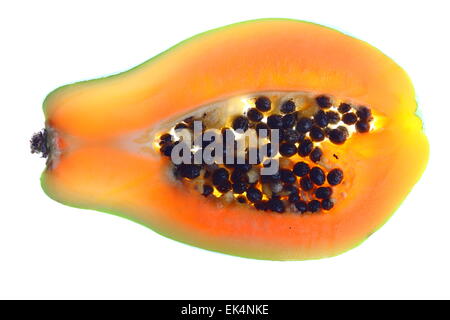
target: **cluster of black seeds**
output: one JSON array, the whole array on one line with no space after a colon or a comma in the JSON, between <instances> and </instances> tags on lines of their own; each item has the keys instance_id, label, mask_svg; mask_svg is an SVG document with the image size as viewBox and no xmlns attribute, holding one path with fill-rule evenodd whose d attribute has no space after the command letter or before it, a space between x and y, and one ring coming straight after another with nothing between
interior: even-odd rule
<instances>
[{"instance_id":1,"label":"cluster of black seeds","mask_svg":"<svg viewBox=\"0 0 450 320\"><path fill-rule=\"evenodd\" d=\"M343 171L337 167L327 171L320 164L323 153L319 143L328 140L337 145L345 143L349 136L349 129L352 125L358 133L368 133L373 118L370 109L364 106L355 107L348 103L341 103L335 107L328 96L321 95L314 98L318 109L313 116L305 116L302 111L298 111L293 100L284 101L278 108L279 112L275 112L271 100L263 95L255 99L254 106L245 113L234 118L231 123L232 128L221 128L224 139L227 131L255 129L258 135L258 129L279 129L279 157L273 159L275 155L271 147L269 134L267 147L269 151L266 158L258 160L257 164L251 164L247 161L251 150L247 150L243 164L238 164L236 157L233 164L188 164L174 165L174 176L180 179L201 182L200 192L204 196L222 197L227 195L239 203L250 205L259 210L281 213L288 211L303 213L332 209L334 205L333 194L333 187L341 183L344 177ZM270 175L259 175L261 167L269 165L269 160L280 162L299 155L289 168L280 166L277 173ZM160 153L170 158L173 147L179 143L169 132L159 136ZM192 130L194 120L203 120L190 117L177 124L174 128ZM196 151L201 152L209 142L201 142ZM225 148L224 160L227 152ZM191 157L195 158L192 151ZM203 128L204 132L209 128Z\"/></svg>"}]
</instances>

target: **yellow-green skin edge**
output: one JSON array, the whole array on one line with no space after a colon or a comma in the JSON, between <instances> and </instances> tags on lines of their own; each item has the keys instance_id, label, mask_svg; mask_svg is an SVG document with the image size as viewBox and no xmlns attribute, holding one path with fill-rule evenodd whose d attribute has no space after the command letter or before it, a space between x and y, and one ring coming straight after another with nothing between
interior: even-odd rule
<instances>
[{"instance_id":1,"label":"yellow-green skin edge","mask_svg":"<svg viewBox=\"0 0 450 320\"><path fill-rule=\"evenodd\" d=\"M159 229L154 226L150 225L146 222L138 220L119 212L112 208L104 207L85 207L62 200L54 196L45 180L45 170L41 176L41 187L48 197L56 201L65 205L81 209L90 210L94 210L110 214L130 220L154 231L163 236L179 242L193 246L200 249L238 257L262 260L283 261L300 261L303 259L287 258L279 259L270 257L266 255L262 255L251 253L230 252L229 250L218 250L214 248L208 248L207 244L198 245L190 242L181 240L176 236ZM46 119L48 115L47 107L51 98L59 92L70 87L83 83L100 81L111 78L120 76L138 69L148 64L156 61L170 51L191 41L191 40L199 38L206 34L212 33L224 29L232 28L237 25L251 23L256 21L273 20L287 20L313 24L343 33L344 32L319 24L301 20L282 18L265 18L240 22L217 28L204 32L200 33L182 41L148 60L126 71L119 73L95 79L77 82L59 87L48 94L43 103L43 109ZM311 257L303 260L314 260L333 257L351 250L359 246L386 223L398 209L406 197L400 203L395 210L388 215L384 221L357 244L343 251L324 256ZM423 129L423 122L417 105L415 112L416 116L421 120ZM425 170L422 171L415 183L419 181ZM426 168L429 156L428 152L428 157L423 167ZM382 52L372 46L371 47L380 52ZM414 186L413 184L409 192L410 192Z\"/></svg>"}]
</instances>

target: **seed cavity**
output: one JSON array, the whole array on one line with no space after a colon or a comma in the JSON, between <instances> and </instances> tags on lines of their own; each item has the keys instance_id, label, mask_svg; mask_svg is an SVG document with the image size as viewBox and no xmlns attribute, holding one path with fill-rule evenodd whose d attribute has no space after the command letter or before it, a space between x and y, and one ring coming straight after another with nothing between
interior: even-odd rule
<instances>
[{"instance_id":1,"label":"seed cavity","mask_svg":"<svg viewBox=\"0 0 450 320\"><path fill-rule=\"evenodd\" d=\"M336 191L345 179L345 174L339 166L339 158L335 152L326 157L326 142L331 143L337 147L347 142L353 134L366 134L374 128L370 125L374 118L371 109L366 106L356 105L348 101L340 101L332 96L301 93L296 96L291 93L288 98L268 94L251 96L240 100L244 102L240 112L236 112L227 118L215 115L216 109L207 110L203 113L184 118L157 136L154 146L170 164L174 176L187 187L195 185L200 194L204 196L206 201L221 201L228 204L233 203L265 212L301 214L309 213L314 214L332 212L337 200L336 196L344 193ZM183 158L192 161L188 163L177 163L172 156L180 148ZM33 146L37 150L42 148L37 137ZM249 136L255 137L259 145L252 145ZM274 172L266 175L264 169L276 168ZM217 150L221 150L222 162L217 160ZM200 123L201 127L200 131L196 130L196 123ZM215 149L218 144L223 148ZM211 139L204 139L207 135Z\"/></svg>"}]
</instances>

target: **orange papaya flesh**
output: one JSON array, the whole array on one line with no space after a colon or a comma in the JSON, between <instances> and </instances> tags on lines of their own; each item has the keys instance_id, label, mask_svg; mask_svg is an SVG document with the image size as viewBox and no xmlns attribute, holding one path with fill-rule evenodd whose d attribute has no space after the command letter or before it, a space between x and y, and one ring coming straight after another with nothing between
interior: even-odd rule
<instances>
[{"instance_id":1,"label":"orange papaya flesh","mask_svg":"<svg viewBox=\"0 0 450 320\"><path fill-rule=\"evenodd\" d=\"M231 25L193 37L130 71L106 78L78 83L59 88L47 97L44 106L50 151L48 165L42 176L42 186L50 197L65 204L113 213L141 223L168 237L206 249L252 258L278 260L299 260L329 257L353 248L364 240L386 221L400 204L425 169L429 150L420 119L415 115L416 105L413 88L407 74L390 59L366 43L325 27L300 21L277 19L265 19ZM326 95L334 101L349 101L354 106L370 106L373 116L368 133L352 132L345 143L339 145L326 140L320 143L324 158L317 165L325 169L340 168L344 173L344 181L333 189L334 206L331 210L300 214L294 210L282 214L257 210L249 203L224 204L213 197L204 198L193 186L194 181L180 181L171 174L170 161L159 153L159 137L184 118L207 106L213 106L216 110L229 109L240 101L268 94L283 98L287 95L310 96ZM299 108L304 113L309 108Z\"/></svg>"}]
</instances>

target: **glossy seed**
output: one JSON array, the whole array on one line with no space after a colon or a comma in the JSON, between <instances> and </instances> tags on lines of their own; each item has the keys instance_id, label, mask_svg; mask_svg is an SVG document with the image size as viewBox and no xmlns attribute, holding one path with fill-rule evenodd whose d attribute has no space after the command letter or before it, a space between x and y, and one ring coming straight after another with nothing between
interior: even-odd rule
<instances>
[{"instance_id":1,"label":"glossy seed","mask_svg":"<svg viewBox=\"0 0 450 320\"><path fill-rule=\"evenodd\" d=\"M253 122L260 122L263 118L263 114L255 108L252 108L248 110L247 115L248 119Z\"/></svg>"},{"instance_id":2,"label":"glossy seed","mask_svg":"<svg viewBox=\"0 0 450 320\"><path fill-rule=\"evenodd\" d=\"M302 177L300 180L300 186L302 190L307 191L311 190L313 188L313 184L310 178L308 177Z\"/></svg>"},{"instance_id":3,"label":"glossy seed","mask_svg":"<svg viewBox=\"0 0 450 320\"><path fill-rule=\"evenodd\" d=\"M318 187L315 192L315 196L319 199L325 199L330 197L332 193L332 189L329 187Z\"/></svg>"},{"instance_id":4,"label":"glossy seed","mask_svg":"<svg viewBox=\"0 0 450 320\"><path fill-rule=\"evenodd\" d=\"M258 97L255 102L255 105L257 109L263 112L266 112L270 110L271 108L271 102L269 98L262 96L260 97Z\"/></svg>"},{"instance_id":5,"label":"glossy seed","mask_svg":"<svg viewBox=\"0 0 450 320\"><path fill-rule=\"evenodd\" d=\"M371 111L368 107L364 106L360 106L357 111L356 113L360 120L363 120L368 121L371 117Z\"/></svg>"},{"instance_id":6,"label":"glossy seed","mask_svg":"<svg viewBox=\"0 0 450 320\"><path fill-rule=\"evenodd\" d=\"M307 207L307 203L304 201L300 200L300 201L295 202L295 206L297 210L301 213L302 213L306 212L308 208Z\"/></svg>"},{"instance_id":7,"label":"glossy seed","mask_svg":"<svg viewBox=\"0 0 450 320\"><path fill-rule=\"evenodd\" d=\"M331 210L333 208L334 204L332 200L330 199L325 199L321 201L321 207L325 210Z\"/></svg>"},{"instance_id":8,"label":"glossy seed","mask_svg":"<svg viewBox=\"0 0 450 320\"><path fill-rule=\"evenodd\" d=\"M234 119L232 126L234 130L238 130L247 131L249 123L247 118L243 116L238 116L238 117Z\"/></svg>"},{"instance_id":9,"label":"glossy seed","mask_svg":"<svg viewBox=\"0 0 450 320\"><path fill-rule=\"evenodd\" d=\"M299 189L296 187L290 184L286 184L283 188L283 191L288 195L297 193L296 194L300 193L299 192Z\"/></svg>"},{"instance_id":10,"label":"glossy seed","mask_svg":"<svg viewBox=\"0 0 450 320\"><path fill-rule=\"evenodd\" d=\"M356 124L355 126L357 131L361 133L365 133L369 131L370 129L370 124L364 120L359 120Z\"/></svg>"},{"instance_id":11,"label":"glossy seed","mask_svg":"<svg viewBox=\"0 0 450 320\"><path fill-rule=\"evenodd\" d=\"M273 198L268 201L268 206L271 211L279 213L283 213L285 211L285 207L283 203L280 199Z\"/></svg>"},{"instance_id":12,"label":"glossy seed","mask_svg":"<svg viewBox=\"0 0 450 320\"><path fill-rule=\"evenodd\" d=\"M247 189L246 194L247 198L249 201L254 203L261 200L262 198L262 192L254 187L251 187Z\"/></svg>"},{"instance_id":13,"label":"glossy seed","mask_svg":"<svg viewBox=\"0 0 450 320\"><path fill-rule=\"evenodd\" d=\"M298 154L303 157L308 156L312 150L313 148L313 144L311 140L309 139L304 139L300 144L299 148L298 149Z\"/></svg>"},{"instance_id":14,"label":"glossy seed","mask_svg":"<svg viewBox=\"0 0 450 320\"><path fill-rule=\"evenodd\" d=\"M325 136L325 134L323 130L319 127L315 125L315 126L312 127L309 133L309 135L313 141L319 142L320 141L324 140Z\"/></svg>"},{"instance_id":15,"label":"glossy seed","mask_svg":"<svg viewBox=\"0 0 450 320\"><path fill-rule=\"evenodd\" d=\"M296 178L294 174L291 170L287 169L280 169L280 180L285 183L290 184L292 184L296 182Z\"/></svg>"},{"instance_id":16,"label":"glossy seed","mask_svg":"<svg viewBox=\"0 0 450 320\"><path fill-rule=\"evenodd\" d=\"M181 164L179 167L179 172L183 178L194 179L198 177L200 175L201 167L200 165L190 164Z\"/></svg>"},{"instance_id":17,"label":"glossy seed","mask_svg":"<svg viewBox=\"0 0 450 320\"><path fill-rule=\"evenodd\" d=\"M341 103L338 108L338 111L343 114L349 112L351 110L351 106L349 104L345 103Z\"/></svg>"},{"instance_id":18,"label":"glossy seed","mask_svg":"<svg viewBox=\"0 0 450 320\"><path fill-rule=\"evenodd\" d=\"M267 119L267 125L272 129L279 129L283 128L283 123L282 118L284 118L280 115L274 114L275 115L270 115Z\"/></svg>"},{"instance_id":19,"label":"glossy seed","mask_svg":"<svg viewBox=\"0 0 450 320\"><path fill-rule=\"evenodd\" d=\"M282 127L286 129L291 128L295 125L296 121L296 115L293 113L289 113L291 114L284 115L282 118Z\"/></svg>"},{"instance_id":20,"label":"glossy seed","mask_svg":"<svg viewBox=\"0 0 450 320\"><path fill-rule=\"evenodd\" d=\"M237 194L241 194L245 192L247 188L247 184L244 182L235 182L237 183L233 183L232 186L233 192Z\"/></svg>"},{"instance_id":21,"label":"glossy seed","mask_svg":"<svg viewBox=\"0 0 450 320\"><path fill-rule=\"evenodd\" d=\"M328 118L326 114L323 110L319 110L314 116L314 120L315 124L319 126L320 127L326 127L328 124Z\"/></svg>"},{"instance_id":22,"label":"glossy seed","mask_svg":"<svg viewBox=\"0 0 450 320\"><path fill-rule=\"evenodd\" d=\"M165 144L161 147L160 152L165 156L170 157L171 155L172 149L173 151L174 144L172 143L168 143L166 144Z\"/></svg>"},{"instance_id":23,"label":"glossy seed","mask_svg":"<svg viewBox=\"0 0 450 320\"><path fill-rule=\"evenodd\" d=\"M166 142L171 142L172 140L172 135L168 133L164 134L160 136L160 141L163 142L168 143Z\"/></svg>"},{"instance_id":24,"label":"glossy seed","mask_svg":"<svg viewBox=\"0 0 450 320\"><path fill-rule=\"evenodd\" d=\"M346 136L344 132L343 131L336 128L329 131L328 136L331 142L332 142L335 144L343 144L346 140Z\"/></svg>"},{"instance_id":25,"label":"glossy seed","mask_svg":"<svg viewBox=\"0 0 450 320\"><path fill-rule=\"evenodd\" d=\"M313 200L309 202L307 206L308 210L309 211L313 213L318 211L320 209L321 205L321 203L317 200Z\"/></svg>"},{"instance_id":26,"label":"glossy seed","mask_svg":"<svg viewBox=\"0 0 450 320\"><path fill-rule=\"evenodd\" d=\"M295 110L296 105L295 104L292 100L288 100L283 103L280 108L281 113L287 114L288 113L294 112Z\"/></svg>"},{"instance_id":27,"label":"glossy seed","mask_svg":"<svg viewBox=\"0 0 450 320\"><path fill-rule=\"evenodd\" d=\"M302 177L308 174L310 170L310 168L308 164L304 162L299 162L294 165L293 172L296 176L301 177Z\"/></svg>"},{"instance_id":28,"label":"glossy seed","mask_svg":"<svg viewBox=\"0 0 450 320\"><path fill-rule=\"evenodd\" d=\"M217 186L223 183L229 179L229 172L224 168L219 168L213 172L212 181L213 179L213 184Z\"/></svg>"},{"instance_id":29,"label":"glossy seed","mask_svg":"<svg viewBox=\"0 0 450 320\"><path fill-rule=\"evenodd\" d=\"M297 148L295 144L291 143L282 143L280 146L279 151L281 155L286 157L290 157L297 153Z\"/></svg>"},{"instance_id":30,"label":"glossy seed","mask_svg":"<svg viewBox=\"0 0 450 320\"><path fill-rule=\"evenodd\" d=\"M342 131L343 135L344 133L345 138L348 138L349 136L349 132L346 126L338 126L337 129L341 131Z\"/></svg>"},{"instance_id":31,"label":"glossy seed","mask_svg":"<svg viewBox=\"0 0 450 320\"><path fill-rule=\"evenodd\" d=\"M328 122L332 124L337 124L340 120L340 116L337 112L333 111L329 111L325 113L328 119Z\"/></svg>"},{"instance_id":32,"label":"glossy seed","mask_svg":"<svg viewBox=\"0 0 450 320\"><path fill-rule=\"evenodd\" d=\"M322 150L318 147L315 147L310 154L310 160L316 163L316 162L320 161L321 158L323 154Z\"/></svg>"},{"instance_id":33,"label":"glossy seed","mask_svg":"<svg viewBox=\"0 0 450 320\"><path fill-rule=\"evenodd\" d=\"M321 168L317 167L313 167L310 171L309 175L313 183L320 186L321 185L325 182L325 174L323 170Z\"/></svg>"},{"instance_id":34,"label":"glossy seed","mask_svg":"<svg viewBox=\"0 0 450 320\"><path fill-rule=\"evenodd\" d=\"M316 102L319 107L324 109L329 108L333 105L332 104L330 98L324 95L319 95L321 96L316 97Z\"/></svg>"},{"instance_id":35,"label":"glossy seed","mask_svg":"<svg viewBox=\"0 0 450 320\"><path fill-rule=\"evenodd\" d=\"M281 140L290 143L294 143L298 142L301 136L301 134L297 131L293 129L285 129L281 131Z\"/></svg>"},{"instance_id":36,"label":"glossy seed","mask_svg":"<svg viewBox=\"0 0 450 320\"><path fill-rule=\"evenodd\" d=\"M203 190L202 195L206 197L213 193L213 187L211 185L205 184L203 186Z\"/></svg>"},{"instance_id":37,"label":"glossy seed","mask_svg":"<svg viewBox=\"0 0 450 320\"><path fill-rule=\"evenodd\" d=\"M238 202L241 203L246 203L247 201L245 197L243 196L238 196L237 199Z\"/></svg>"},{"instance_id":38,"label":"glossy seed","mask_svg":"<svg viewBox=\"0 0 450 320\"><path fill-rule=\"evenodd\" d=\"M340 169L337 168L332 170L327 174L327 180L329 184L333 186L341 183L343 179L343 171Z\"/></svg>"},{"instance_id":39,"label":"glossy seed","mask_svg":"<svg viewBox=\"0 0 450 320\"><path fill-rule=\"evenodd\" d=\"M306 133L312 128L313 122L310 118L307 118L303 117L299 119L296 126L296 130L301 133Z\"/></svg>"},{"instance_id":40,"label":"glossy seed","mask_svg":"<svg viewBox=\"0 0 450 320\"><path fill-rule=\"evenodd\" d=\"M352 113L347 113L342 116L342 120L345 124L349 125L353 125L357 121L357 117L356 114Z\"/></svg>"},{"instance_id":41,"label":"glossy seed","mask_svg":"<svg viewBox=\"0 0 450 320\"><path fill-rule=\"evenodd\" d=\"M228 181L224 181L217 185L216 186L217 190L222 193L225 193L229 191L232 187L231 183L227 180Z\"/></svg>"}]
</instances>

